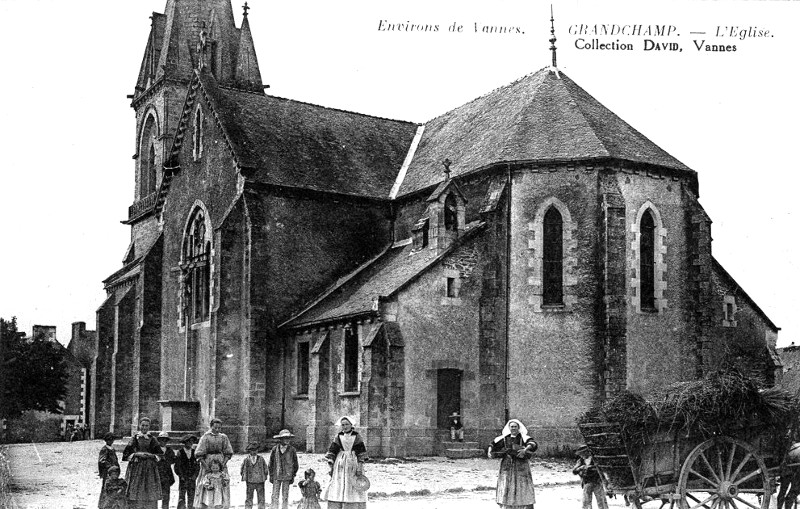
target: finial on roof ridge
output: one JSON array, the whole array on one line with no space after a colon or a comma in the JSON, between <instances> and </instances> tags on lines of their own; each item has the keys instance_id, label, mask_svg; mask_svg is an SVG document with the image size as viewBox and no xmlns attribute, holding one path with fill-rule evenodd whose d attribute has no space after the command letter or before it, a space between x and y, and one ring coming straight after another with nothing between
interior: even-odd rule
<instances>
[{"instance_id":1,"label":"finial on roof ridge","mask_svg":"<svg viewBox=\"0 0 800 509\"><path fill-rule=\"evenodd\" d=\"M551 3L551 36L549 40L551 44L550 49L552 53L552 68L557 69L556 47L555 45L556 39L554 27L554 23L553 8Z\"/></svg>"},{"instance_id":2,"label":"finial on roof ridge","mask_svg":"<svg viewBox=\"0 0 800 509\"><path fill-rule=\"evenodd\" d=\"M246 0L243 6L243 17L247 17L248 16L248 12L250 8L247 1Z\"/></svg>"},{"instance_id":3,"label":"finial on roof ridge","mask_svg":"<svg viewBox=\"0 0 800 509\"><path fill-rule=\"evenodd\" d=\"M450 167L452 163L449 158L446 158L442 163L444 167L445 180L449 180L450 178L450 171L451 173Z\"/></svg>"}]
</instances>

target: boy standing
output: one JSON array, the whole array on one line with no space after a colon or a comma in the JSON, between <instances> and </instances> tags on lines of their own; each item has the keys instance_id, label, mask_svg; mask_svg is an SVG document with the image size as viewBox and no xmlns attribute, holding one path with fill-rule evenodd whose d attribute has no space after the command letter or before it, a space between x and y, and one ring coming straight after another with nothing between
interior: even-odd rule
<instances>
[{"instance_id":1,"label":"boy standing","mask_svg":"<svg viewBox=\"0 0 800 509\"><path fill-rule=\"evenodd\" d=\"M252 509L253 505L253 493L256 492L258 500L258 509L265 509L266 504L265 497L265 483L269 475L268 467L266 462L263 457L257 454L259 447L258 442L252 442L247 446L248 457L243 460L241 468L241 473L242 481L246 483L246 490L245 509Z\"/></svg>"},{"instance_id":2,"label":"boy standing","mask_svg":"<svg viewBox=\"0 0 800 509\"><path fill-rule=\"evenodd\" d=\"M197 443L197 437L187 434L181 438L182 448L177 452L175 462L174 470L179 479L178 509L193 509L196 479L199 473L199 465L195 457L193 445Z\"/></svg>"},{"instance_id":3,"label":"boy standing","mask_svg":"<svg viewBox=\"0 0 800 509\"><path fill-rule=\"evenodd\" d=\"M579 457L573 470L573 474L579 475L581 477L583 492L583 509L592 509L592 496L594 495L599 509L608 509L605 495L605 491L597 467L593 464L591 452L587 446L583 445L575 451Z\"/></svg>"},{"instance_id":4,"label":"boy standing","mask_svg":"<svg viewBox=\"0 0 800 509\"><path fill-rule=\"evenodd\" d=\"M289 489L293 482L299 467L296 451L290 442L294 436L289 430L285 429L273 437L281 442L271 450L269 462L269 474L270 480L273 484L271 509L279 509L278 500L282 493L282 509L288 509L288 501Z\"/></svg>"},{"instance_id":5,"label":"boy standing","mask_svg":"<svg viewBox=\"0 0 800 509\"><path fill-rule=\"evenodd\" d=\"M175 463L175 455L171 448L167 445L170 437L167 431L161 431L157 438L161 451L157 463L159 477L161 486L162 500L162 509L169 509L170 488L174 482L174 477L171 465Z\"/></svg>"}]
</instances>

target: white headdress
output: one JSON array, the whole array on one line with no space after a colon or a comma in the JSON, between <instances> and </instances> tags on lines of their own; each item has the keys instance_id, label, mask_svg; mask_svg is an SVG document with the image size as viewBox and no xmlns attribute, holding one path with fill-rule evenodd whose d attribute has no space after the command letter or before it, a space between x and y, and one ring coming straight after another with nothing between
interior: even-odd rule
<instances>
[{"instance_id":1,"label":"white headdress","mask_svg":"<svg viewBox=\"0 0 800 509\"><path fill-rule=\"evenodd\" d=\"M497 442L502 440L506 436L511 436L511 430L510 425L515 422L519 427L519 433L522 438L522 442L525 443L530 440L530 436L528 434L527 429L524 424L520 421L516 419L510 419L506 424L502 431L501 435L495 438L492 442Z\"/></svg>"},{"instance_id":2,"label":"white headdress","mask_svg":"<svg viewBox=\"0 0 800 509\"><path fill-rule=\"evenodd\" d=\"M342 425L342 421L345 420L349 421L354 428L356 424L356 421L350 416L345 415L340 418L336 423L336 425L340 426Z\"/></svg>"}]
</instances>

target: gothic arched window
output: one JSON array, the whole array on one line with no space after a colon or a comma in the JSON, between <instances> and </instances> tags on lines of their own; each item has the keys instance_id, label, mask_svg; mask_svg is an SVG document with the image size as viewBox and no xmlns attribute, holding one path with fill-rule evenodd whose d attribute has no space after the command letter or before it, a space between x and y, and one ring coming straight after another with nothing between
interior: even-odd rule
<instances>
[{"instance_id":1,"label":"gothic arched window","mask_svg":"<svg viewBox=\"0 0 800 509\"><path fill-rule=\"evenodd\" d=\"M193 130L193 156L195 160L199 160L202 156L203 146L203 116L201 108L199 107L195 110Z\"/></svg>"},{"instance_id":2,"label":"gothic arched window","mask_svg":"<svg viewBox=\"0 0 800 509\"><path fill-rule=\"evenodd\" d=\"M444 222L445 230L449 231L458 229L458 211L456 198L453 193L449 193L445 199L444 208Z\"/></svg>"},{"instance_id":3,"label":"gothic arched window","mask_svg":"<svg viewBox=\"0 0 800 509\"><path fill-rule=\"evenodd\" d=\"M141 132L139 151L139 195L138 199L142 199L155 192L157 177L156 154L156 140L158 135L155 116L151 113L145 122Z\"/></svg>"},{"instance_id":4,"label":"gothic arched window","mask_svg":"<svg viewBox=\"0 0 800 509\"><path fill-rule=\"evenodd\" d=\"M551 206L545 214L543 224L543 254L542 259L543 265L542 276L543 290L542 305L563 304L563 222L561 214L555 207Z\"/></svg>"},{"instance_id":5,"label":"gothic arched window","mask_svg":"<svg viewBox=\"0 0 800 509\"><path fill-rule=\"evenodd\" d=\"M155 143L151 142L148 153L147 170L147 193L148 195L156 191L156 187L157 175L156 164Z\"/></svg>"},{"instance_id":6,"label":"gothic arched window","mask_svg":"<svg viewBox=\"0 0 800 509\"><path fill-rule=\"evenodd\" d=\"M185 316L191 324L208 320L210 304L210 265L211 249L210 232L207 231L205 214L202 209L198 208L193 215L184 238L182 271L183 277L183 290L184 294L183 305Z\"/></svg>"},{"instance_id":7,"label":"gothic arched window","mask_svg":"<svg viewBox=\"0 0 800 509\"><path fill-rule=\"evenodd\" d=\"M655 222L651 211L648 209L643 213L640 224L640 309L655 310Z\"/></svg>"}]
</instances>

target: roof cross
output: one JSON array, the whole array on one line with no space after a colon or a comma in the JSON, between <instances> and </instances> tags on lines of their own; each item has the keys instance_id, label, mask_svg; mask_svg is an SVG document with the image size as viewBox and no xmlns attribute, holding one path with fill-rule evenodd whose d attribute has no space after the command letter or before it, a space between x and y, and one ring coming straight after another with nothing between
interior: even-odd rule
<instances>
[{"instance_id":1,"label":"roof cross","mask_svg":"<svg viewBox=\"0 0 800 509\"><path fill-rule=\"evenodd\" d=\"M250 8L247 1L246 0L243 6L243 16L246 17L248 16L248 12Z\"/></svg>"},{"instance_id":2,"label":"roof cross","mask_svg":"<svg viewBox=\"0 0 800 509\"><path fill-rule=\"evenodd\" d=\"M450 167L452 163L449 159L450 158L446 158L442 163L445 169L444 168L445 179L449 179L450 177Z\"/></svg>"}]
</instances>

